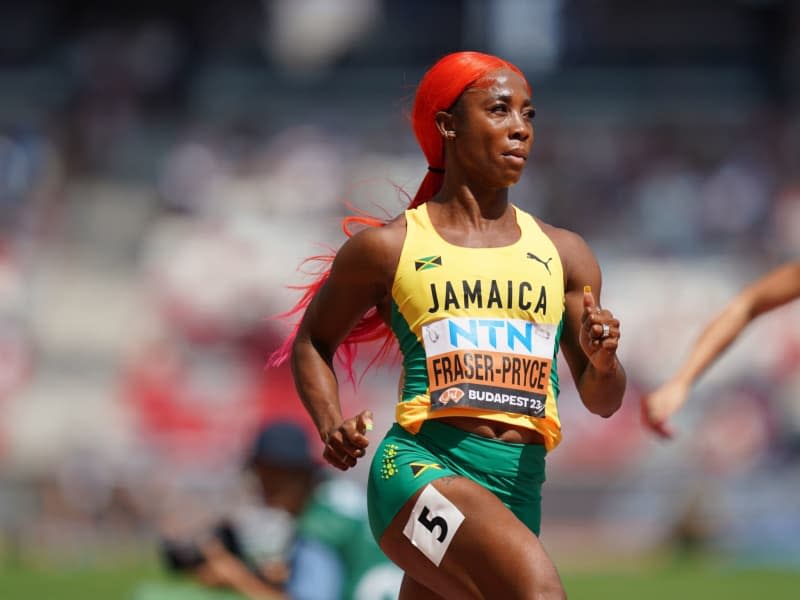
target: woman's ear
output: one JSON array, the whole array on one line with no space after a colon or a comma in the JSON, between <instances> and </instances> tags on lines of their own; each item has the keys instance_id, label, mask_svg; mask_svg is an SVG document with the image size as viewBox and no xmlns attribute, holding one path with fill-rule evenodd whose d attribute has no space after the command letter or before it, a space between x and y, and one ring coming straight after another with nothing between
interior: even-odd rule
<instances>
[{"instance_id":1,"label":"woman's ear","mask_svg":"<svg viewBox=\"0 0 800 600\"><path fill-rule=\"evenodd\" d=\"M453 114L447 111L438 111L435 115L435 120L436 126L443 138L451 138L455 137L454 120Z\"/></svg>"}]
</instances>

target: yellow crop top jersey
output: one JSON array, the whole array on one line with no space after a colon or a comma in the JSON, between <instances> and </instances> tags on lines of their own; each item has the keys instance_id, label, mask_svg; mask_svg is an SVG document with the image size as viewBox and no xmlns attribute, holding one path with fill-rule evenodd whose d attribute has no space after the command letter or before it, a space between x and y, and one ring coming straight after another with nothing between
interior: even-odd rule
<instances>
[{"instance_id":1,"label":"yellow crop top jersey","mask_svg":"<svg viewBox=\"0 0 800 600\"><path fill-rule=\"evenodd\" d=\"M403 370L396 413L397 423L416 434L424 420L448 416L472 416L537 430L543 437L548 452L562 439L556 401L559 390L556 358L563 326L564 304L563 268L556 247L529 214L514 207L521 236L514 244L493 248L470 248L453 245L442 239L433 227L425 204L405 212L407 232L393 284L391 325L403 355Z\"/></svg>"}]
</instances>

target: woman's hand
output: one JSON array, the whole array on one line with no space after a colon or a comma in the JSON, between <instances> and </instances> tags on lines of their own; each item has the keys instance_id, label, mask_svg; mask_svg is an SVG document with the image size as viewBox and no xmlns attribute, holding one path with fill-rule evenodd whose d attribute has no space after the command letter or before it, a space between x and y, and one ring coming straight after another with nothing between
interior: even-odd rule
<instances>
[{"instance_id":1,"label":"woman's hand","mask_svg":"<svg viewBox=\"0 0 800 600\"><path fill-rule=\"evenodd\" d=\"M610 373L615 371L617 363L616 356L620 335L620 323L609 310L600 308L596 303L590 287L586 286L584 290L582 324L579 336L579 343L595 370L600 373Z\"/></svg>"},{"instance_id":2,"label":"woman's hand","mask_svg":"<svg viewBox=\"0 0 800 600\"><path fill-rule=\"evenodd\" d=\"M372 412L366 409L356 416L344 421L337 427L324 434L323 438L324 446L323 458L330 464L336 468L345 471L356 465L357 461L365 455L365 450L369 443L366 432L372 429Z\"/></svg>"},{"instance_id":3,"label":"woman's hand","mask_svg":"<svg viewBox=\"0 0 800 600\"><path fill-rule=\"evenodd\" d=\"M654 433L663 438L670 438L674 435L672 429L666 421L686 402L691 387L678 380L671 380L643 398L641 404L641 416L643 424Z\"/></svg>"}]
</instances>

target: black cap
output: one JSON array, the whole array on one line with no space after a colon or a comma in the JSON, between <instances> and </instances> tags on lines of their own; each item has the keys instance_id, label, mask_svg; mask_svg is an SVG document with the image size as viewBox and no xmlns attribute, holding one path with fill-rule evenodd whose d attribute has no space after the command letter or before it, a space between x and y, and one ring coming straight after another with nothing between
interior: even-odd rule
<instances>
[{"instance_id":1,"label":"black cap","mask_svg":"<svg viewBox=\"0 0 800 600\"><path fill-rule=\"evenodd\" d=\"M258 462L263 462L287 467L313 469L318 466L311 453L309 438L304 428L294 422L281 420L268 423L260 429L255 438L247 463L251 466Z\"/></svg>"}]
</instances>

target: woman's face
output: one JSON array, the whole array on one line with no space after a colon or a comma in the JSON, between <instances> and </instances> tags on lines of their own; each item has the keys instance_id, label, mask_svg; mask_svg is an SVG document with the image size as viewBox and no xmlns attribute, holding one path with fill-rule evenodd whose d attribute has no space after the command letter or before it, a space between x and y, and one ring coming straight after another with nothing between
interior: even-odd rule
<instances>
[{"instance_id":1,"label":"woman's face","mask_svg":"<svg viewBox=\"0 0 800 600\"><path fill-rule=\"evenodd\" d=\"M454 107L452 126L456 133L454 140L447 145L446 151L455 165L468 179L493 188L503 188L512 185L518 181L526 164L534 136L532 120L535 113L525 81L516 73L508 69L501 69L491 73L464 92Z\"/></svg>"}]
</instances>

